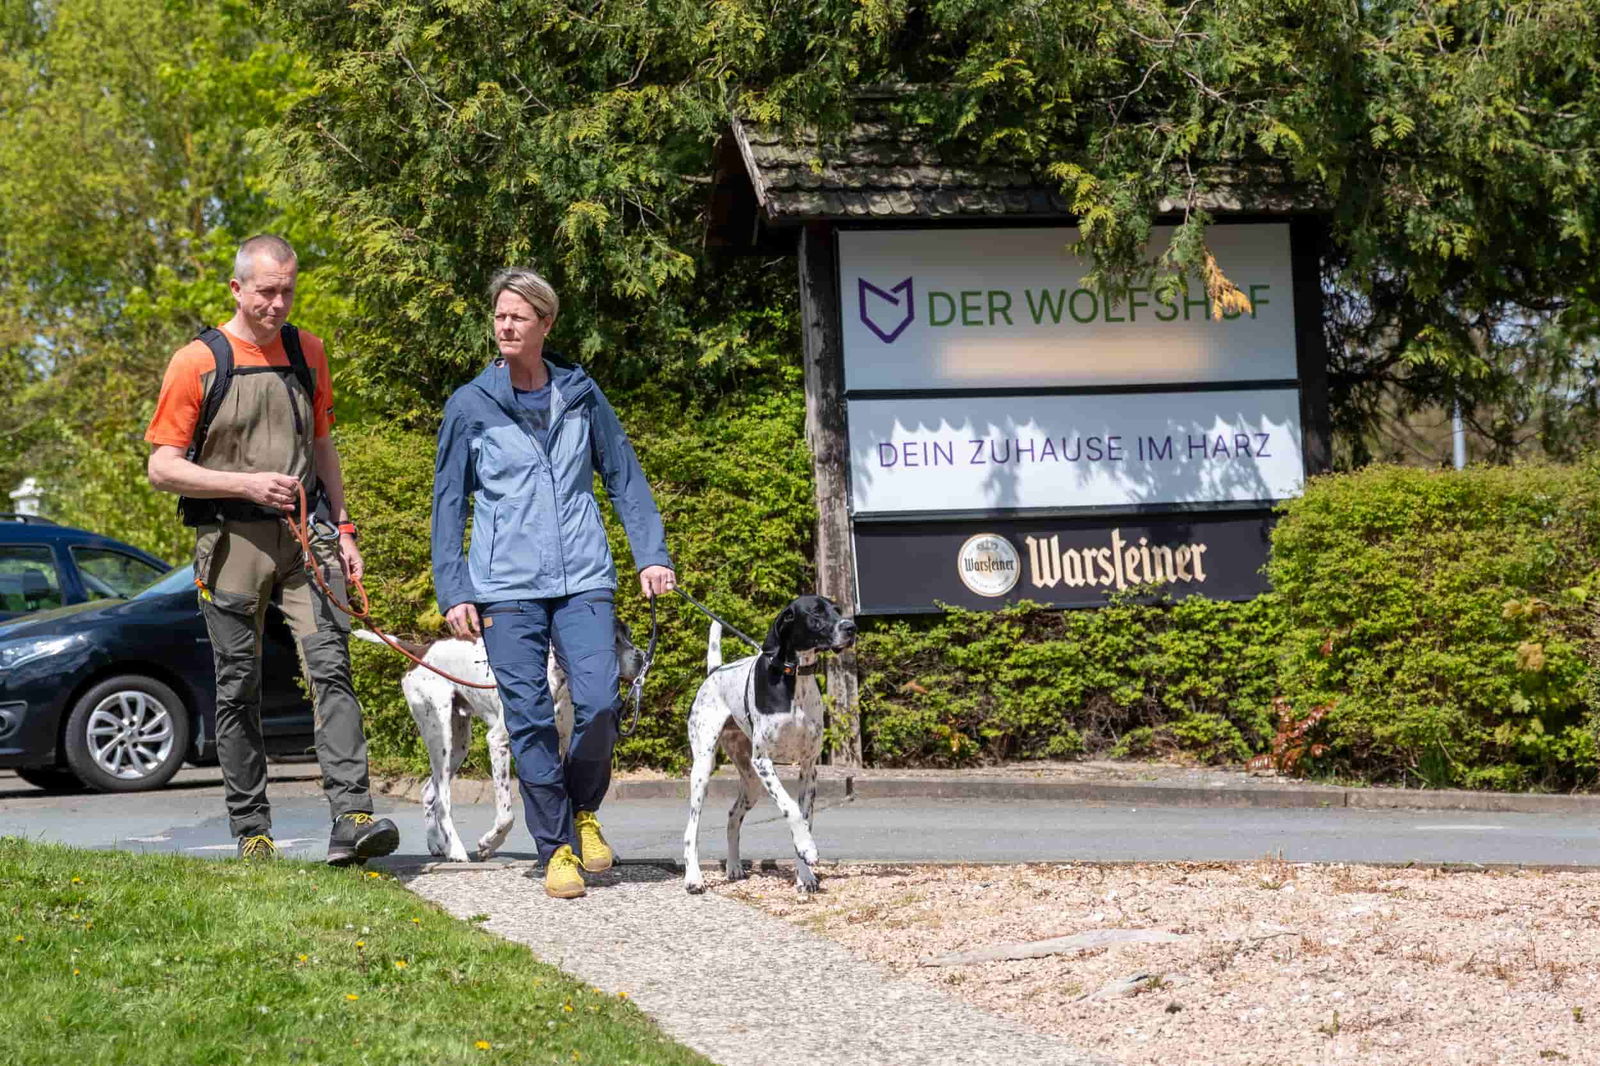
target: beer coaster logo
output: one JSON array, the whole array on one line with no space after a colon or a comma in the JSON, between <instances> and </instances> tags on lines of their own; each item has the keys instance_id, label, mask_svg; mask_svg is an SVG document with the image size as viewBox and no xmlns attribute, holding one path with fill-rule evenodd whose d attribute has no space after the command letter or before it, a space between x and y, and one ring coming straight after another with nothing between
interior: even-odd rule
<instances>
[{"instance_id":1,"label":"beer coaster logo","mask_svg":"<svg viewBox=\"0 0 1600 1066\"><path fill-rule=\"evenodd\" d=\"M998 535L985 533L970 537L960 548L957 561L959 578L967 588L978 595L996 597L1004 595L1016 586L1021 576L1020 557L1010 541Z\"/></svg>"},{"instance_id":2,"label":"beer coaster logo","mask_svg":"<svg viewBox=\"0 0 1600 1066\"><path fill-rule=\"evenodd\" d=\"M886 290L863 279L858 279L859 308L861 321L885 343L893 343L914 320L913 277L909 277Z\"/></svg>"}]
</instances>

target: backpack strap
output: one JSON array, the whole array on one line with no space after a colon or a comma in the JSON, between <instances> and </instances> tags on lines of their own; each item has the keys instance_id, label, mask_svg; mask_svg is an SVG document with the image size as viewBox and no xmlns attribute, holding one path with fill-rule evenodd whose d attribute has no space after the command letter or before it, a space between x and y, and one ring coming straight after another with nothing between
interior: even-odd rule
<instances>
[{"instance_id":1,"label":"backpack strap","mask_svg":"<svg viewBox=\"0 0 1600 1066\"><path fill-rule=\"evenodd\" d=\"M315 402L315 395L313 374L304 356L297 327L287 322L281 328L281 336L292 371L305 389L309 403L314 410Z\"/></svg>"},{"instance_id":2,"label":"backpack strap","mask_svg":"<svg viewBox=\"0 0 1600 1066\"><path fill-rule=\"evenodd\" d=\"M206 327L196 337L211 350L215 363L215 370L204 400L199 421L195 429L187 457L191 462L198 462L210 427L214 421L231 386L234 369L234 361L231 345L226 336L216 327Z\"/></svg>"}]
</instances>

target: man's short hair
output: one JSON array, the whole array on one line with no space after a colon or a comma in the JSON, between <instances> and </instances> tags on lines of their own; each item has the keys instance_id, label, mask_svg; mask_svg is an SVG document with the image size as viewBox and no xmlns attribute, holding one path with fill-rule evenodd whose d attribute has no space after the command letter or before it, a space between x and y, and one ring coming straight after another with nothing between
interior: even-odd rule
<instances>
[{"instance_id":1,"label":"man's short hair","mask_svg":"<svg viewBox=\"0 0 1600 1066\"><path fill-rule=\"evenodd\" d=\"M502 291L511 291L528 302L541 317L553 320L559 311L559 301L555 291L548 281L532 269L523 267L509 267L496 273L490 283L489 294L492 308Z\"/></svg>"},{"instance_id":2,"label":"man's short hair","mask_svg":"<svg viewBox=\"0 0 1600 1066\"><path fill-rule=\"evenodd\" d=\"M235 257L233 268L233 277L241 281L248 281L254 265L254 259L259 254L266 254L277 264L297 263L297 255L288 241L279 236L271 234L260 234L251 237L240 244Z\"/></svg>"}]
</instances>

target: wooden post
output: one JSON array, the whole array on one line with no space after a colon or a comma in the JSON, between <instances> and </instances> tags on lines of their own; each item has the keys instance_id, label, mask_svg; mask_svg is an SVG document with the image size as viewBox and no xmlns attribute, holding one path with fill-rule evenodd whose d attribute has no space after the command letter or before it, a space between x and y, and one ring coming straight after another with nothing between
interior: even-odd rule
<instances>
[{"instance_id":1,"label":"wooden post","mask_svg":"<svg viewBox=\"0 0 1600 1066\"><path fill-rule=\"evenodd\" d=\"M855 564L848 505L848 447L845 412L840 310L834 232L829 224L807 224L800 241L799 271L806 405L806 438L813 457L816 505L818 513L815 542L818 592L853 613L858 606L855 582ZM849 651L826 658L827 689L834 722L844 728L830 752L831 763L858 768L862 763L858 681L855 652Z\"/></svg>"},{"instance_id":2,"label":"wooden post","mask_svg":"<svg viewBox=\"0 0 1600 1066\"><path fill-rule=\"evenodd\" d=\"M1328 359L1320 270L1326 222L1319 218L1295 218L1290 224L1292 284L1298 378L1300 385L1301 418L1305 469L1308 476L1329 472L1332 466L1332 453L1327 373Z\"/></svg>"}]
</instances>

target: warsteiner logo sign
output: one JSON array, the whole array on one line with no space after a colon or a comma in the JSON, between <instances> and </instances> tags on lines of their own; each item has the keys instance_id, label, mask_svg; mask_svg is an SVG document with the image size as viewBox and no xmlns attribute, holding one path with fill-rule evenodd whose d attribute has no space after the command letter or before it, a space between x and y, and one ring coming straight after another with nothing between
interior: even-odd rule
<instances>
[{"instance_id":1,"label":"warsteiner logo sign","mask_svg":"<svg viewBox=\"0 0 1600 1066\"><path fill-rule=\"evenodd\" d=\"M988 597L1003 596L1015 587L1021 576L1020 560L1017 551L1008 539L991 533L982 533L966 539L958 554L957 562L959 579L971 592Z\"/></svg>"},{"instance_id":2,"label":"warsteiner logo sign","mask_svg":"<svg viewBox=\"0 0 1600 1066\"><path fill-rule=\"evenodd\" d=\"M867 521L856 526L857 577L861 609L870 614L938 611L941 604L987 610L1024 600L1055 607L1095 607L1107 605L1118 593L1179 598L1195 595L1218 599L1247 599L1268 589L1263 570L1274 512L1265 511L1100 517L991 518L969 521L920 519Z\"/></svg>"},{"instance_id":3,"label":"warsteiner logo sign","mask_svg":"<svg viewBox=\"0 0 1600 1066\"><path fill-rule=\"evenodd\" d=\"M884 343L893 343L915 319L915 304L913 278L909 276L897 284L886 290L859 278L858 290L861 321Z\"/></svg>"}]
</instances>

